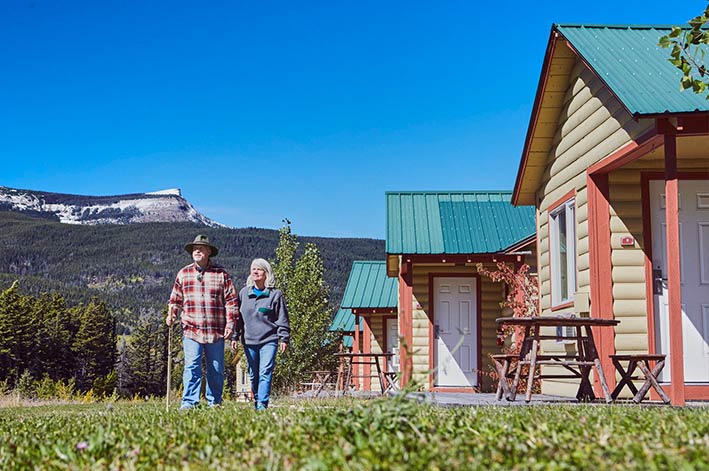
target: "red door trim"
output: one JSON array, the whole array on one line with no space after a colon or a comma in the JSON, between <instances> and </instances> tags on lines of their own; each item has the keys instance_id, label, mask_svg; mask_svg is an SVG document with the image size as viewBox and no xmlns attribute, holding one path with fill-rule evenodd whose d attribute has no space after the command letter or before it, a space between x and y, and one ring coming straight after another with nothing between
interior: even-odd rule
<instances>
[{"instance_id":1,"label":"red door trim","mask_svg":"<svg viewBox=\"0 0 709 471\"><path fill-rule=\"evenodd\" d=\"M690 384L686 384L684 389L685 391L685 400L699 400L706 401L709 397L709 385Z\"/></svg>"},{"instance_id":2,"label":"red door trim","mask_svg":"<svg viewBox=\"0 0 709 471\"><path fill-rule=\"evenodd\" d=\"M592 311L592 316L601 318L614 319L612 287L613 289L612 274L608 173L598 175L587 175L587 186L589 241L590 275L590 291ZM596 327L594 331L594 337L598 339L599 353L604 371L609 372L615 371L609 356L615 353L615 330ZM593 384L598 396L603 393L597 377ZM607 375L608 386L615 388L615 375Z\"/></svg>"},{"instance_id":3,"label":"red door trim","mask_svg":"<svg viewBox=\"0 0 709 471\"><path fill-rule=\"evenodd\" d=\"M670 352L683 352L681 297L679 229L678 204L678 186L676 140L674 129L670 126L666 132L664 141L665 151L665 211L667 250L668 304L669 313L670 347ZM671 375L670 396L674 405L685 405L683 355L674 353L670 359L670 369Z\"/></svg>"},{"instance_id":4,"label":"red door trim","mask_svg":"<svg viewBox=\"0 0 709 471\"><path fill-rule=\"evenodd\" d=\"M363 345L362 347L363 353L371 353L371 338L372 334L371 323L370 325L371 319L367 316L363 316L364 320L363 339ZM364 364L362 373L363 379L363 391L372 391L371 378L371 365L367 364Z\"/></svg>"},{"instance_id":5,"label":"red door trim","mask_svg":"<svg viewBox=\"0 0 709 471\"><path fill-rule=\"evenodd\" d=\"M400 351L400 387L405 387L411 380L413 365L413 360L410 354L413 350L413 331L412 326L413 288L412 281L413 277L411 261L406 261L401 264L399 278L399 293L400 313L399 326L402 343Z\"/></svg>"}]
</instances>

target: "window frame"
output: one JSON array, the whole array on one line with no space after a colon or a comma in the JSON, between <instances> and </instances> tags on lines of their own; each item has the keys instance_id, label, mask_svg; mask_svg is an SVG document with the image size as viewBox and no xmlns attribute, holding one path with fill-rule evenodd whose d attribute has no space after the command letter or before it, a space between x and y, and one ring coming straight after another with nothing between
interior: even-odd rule
<instances>
[{"instance_id":1,"label":"window frame","mask_svg":"<svg viewBox=\"0 0 709 471\"><path fill-rule=\"evenodd\" d=\"M559 202L549 209L549 241L550 263L551 306L552 310L566 308L572 306L574 301L574 295L577 289L577 262L576 239L576 217L575 194L564 196ZM564 214L564 220L566 227L566 286L567 296L562 298L560 294L562 290L562 275L560 271L561 255L559 215Z\"/></svg>"}]
</instances>

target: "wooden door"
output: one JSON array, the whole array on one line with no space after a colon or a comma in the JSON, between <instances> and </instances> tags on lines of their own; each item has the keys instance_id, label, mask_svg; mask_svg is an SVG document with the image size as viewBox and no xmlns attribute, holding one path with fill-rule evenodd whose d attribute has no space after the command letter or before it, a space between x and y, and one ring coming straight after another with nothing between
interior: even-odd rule
<instances>
[{"instance_id":1,"label":"wooden door","mask_svg":"<svg viewBox=\"0 0 709 471\"><path fill-rule=\"evenodd\" d=\"M392 354L392 356L387 358L387 372L398 372L400 367L399 362L399 349L398 326L398 322L396 318L387 318L385 327L387 333L386 337L387 339L386 352Z\"/></svg>"}]
</instances>

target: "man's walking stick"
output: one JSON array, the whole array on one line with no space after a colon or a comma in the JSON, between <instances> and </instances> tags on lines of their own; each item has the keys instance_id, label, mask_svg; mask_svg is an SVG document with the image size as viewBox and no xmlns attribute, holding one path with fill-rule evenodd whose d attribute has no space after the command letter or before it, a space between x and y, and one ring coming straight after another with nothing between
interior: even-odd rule
<instances>
[{"instance_id":1,"label":"man's walking stick","mask_svg":"<svg viewBox=\"0 0 709 471\"><path fill-rule=\"evenodd\" d=\"M168 326L168 348L167 371L167 378L166 401L166 411L169 411L170 398L171 380L172 349L172 334L173 326L171 322ZM170 315L172 315L172 306L169 306Z\"/></svg>"}]
</instances>

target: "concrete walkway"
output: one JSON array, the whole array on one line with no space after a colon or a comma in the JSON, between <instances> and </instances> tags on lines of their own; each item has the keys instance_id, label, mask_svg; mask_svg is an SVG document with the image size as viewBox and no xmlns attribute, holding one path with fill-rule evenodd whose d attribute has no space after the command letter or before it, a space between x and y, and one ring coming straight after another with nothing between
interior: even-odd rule
<instances>
[{"instance_id":1,"label":"concrete walkway","mask_svg":"<svg viewBox=\"0 0 709 471\"><path fill-rule=\"evenodd\" d=\"M532 395L532 399L528 404L524 399L524 394L518 394L515 401L508 401L503 397L501 401L497 401L495 393L458 393L436 392L416 392L414 393L408 393L407 397L423 403L433 404L445 407L480 406L503 406L501 407L543 405L564 403L569 404L580 404L575 398L537 394Z\"/></svg>"},{"instance_id":2,"label":"concrete walkway","mask_svg":"<svg viewBox=\"0 0 709 471\"><path fill-rule=\"evenodd\" d=\"M579 402L576 398L570 397L540 394L533 394L529 404L524 399L524 393L518 394L515 401L508 401L504 398L497 402L495 393L461 393L439 392L408 392L406 398L426 404L431 404L443 407L460 407L483 406L504 407L527 406L560 405L560 404L573 405L590 404L600 406L607 406L606 402L602 398L590 403ZM292 397L303 399L321 399L337 397L341 397L341 393L337 395L331 391L323 391L316 397L313 390ZM382 396L376 392L366 391L355 391L348 394L347 397L363 399L374 399ZM645 400L639 406L670 407L659 401ZM637 407L638 405L628 399L610 403L617 406L622 405ZM709 402L689 402L685 405L691 407L709 407ZM389 393L392 396L405 393L398 391Z\"/></svg>"},{"instance_id":3,"label":"concrete walkway","mask_svg":"<svg viewBox=\"0 0 709 471\"><path fill-rule=\"evenodd\" d=\"M408 392L407 397L422 403L433 404L444 407L496 406L501 407L528 406L553 405L585 405L604 406L608 405L636 407L640 406L663 407L671 407L660 401L643 400L639 405L629 399L616 401L608 404L601 398L589 403L580 402L575 398L571 397L537 394L533 394L529 404L524 399L524 394L518 394L515 401L508 401L504 398L497 402L495 393L457 393L435 392ZM687 407L709 407L709 402L694 401L685 403Z\"/></svg>"}]
</instances>

